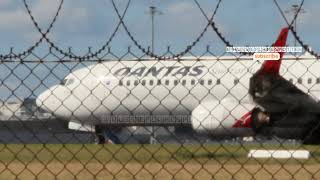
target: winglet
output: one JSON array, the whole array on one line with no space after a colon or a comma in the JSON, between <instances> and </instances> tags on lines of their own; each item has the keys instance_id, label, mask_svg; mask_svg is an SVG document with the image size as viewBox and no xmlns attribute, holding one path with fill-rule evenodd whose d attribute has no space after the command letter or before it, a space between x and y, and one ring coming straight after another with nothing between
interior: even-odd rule
<instances>
[{"instance_id":1,"label":"winglet","mask_svg":"<svg viewBox=\"0 0 320 180\"><path fill-rule=\"evenodd\" d=\"M265 74L279 74L281 63L282 58L284 54L284 52L279 52L280 56L280 59L275 61L273 60L266 60L263 64L259 72L260 75ZM289 30L289 28L287 27L285 28L283 28L280 33L277 40L276 41L273 45L273 47L284 47L286 44L288 34Z\"/></svg>"}]
</instances>

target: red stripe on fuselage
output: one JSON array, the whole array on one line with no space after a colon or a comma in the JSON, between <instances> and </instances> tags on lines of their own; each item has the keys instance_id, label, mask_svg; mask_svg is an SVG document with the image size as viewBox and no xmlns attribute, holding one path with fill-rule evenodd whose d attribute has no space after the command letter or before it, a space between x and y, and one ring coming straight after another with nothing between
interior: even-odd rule
<instances>
[{"instance_id":1,"label":"red stripe on fuselage","mask_svg":"<svg viewBox=\"0 0 320 180\"><path fill-rule=\"evenodd\" d=\"M248 128L252 127L252 121L251 114L252 112L251 111L247 113L238 120L235 123L232 127L238 128L242 127L243 128Z\"/></svg>"}]
</instances>

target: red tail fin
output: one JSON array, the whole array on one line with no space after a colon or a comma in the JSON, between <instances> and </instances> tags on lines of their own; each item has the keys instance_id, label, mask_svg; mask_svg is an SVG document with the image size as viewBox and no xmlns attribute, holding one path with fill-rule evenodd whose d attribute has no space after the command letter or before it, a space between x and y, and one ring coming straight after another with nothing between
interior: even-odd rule
<instances>
[{"instance_id":1,"label":"red tail fin","mask_svg":"<svg viewBox=\"0 0 320 180\"><path fill-rule=\"evenodd\" d=\"M279 52L280 56L280 59L276 61L272 60L268 60L264 62L261 68L259 73L262 74L279 74L280 67L281 65L281 61L284 54L284 52ZM285 28L283 28L280 33L277 40L276 41L273 45L273 47L284 47L286 44L288 34L289 30L289 28L287 27Z\"/></svg>"}]
</instances>

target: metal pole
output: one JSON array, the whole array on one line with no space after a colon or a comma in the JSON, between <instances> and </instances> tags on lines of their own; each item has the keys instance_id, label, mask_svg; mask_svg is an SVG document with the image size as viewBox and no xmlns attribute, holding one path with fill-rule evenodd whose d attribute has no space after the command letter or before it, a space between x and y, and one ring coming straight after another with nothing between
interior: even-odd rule
<instances>
[{"instance_id":1,"label":"metal pole","mask_svg":"<svg viewBox=\"0 0 320 180\"><path fill-rule=\"evenodd\" d=\"M299 5L295 4L293 4L290 9L286 10L285 13L290 14L288 13L293 13L293 15L297 14L299 9ZM297 17L294 23L294 29L297 33L297 25L298 17ZM299 12L299 14L303 13L307 13L306 12L305 10L301 8ZM295 38L294 42L294 46L296 47L297 41Z\"/></svg>"},{"instance_id":2,"label":"metal pole","mask_svg":"<svg viewBox=\"0 0 320 180\"><path fill-rule=\"evenodd\" d=\"M156 10L156 7L154 6L150 6L151 20L151 37L152 35L151 40L151 50L153 54L154 52L154 18ZM155 130L154 126L151 126L151 133L150 140L150 144L154 144L156 143Z\"/></svg>"},{"instance_id":3,"label":"metal pole","mask_svg":"<svg viewBox=\"0 0 320 180\"><path fill-rule=\"evenodd\" d=\"M295 30L295 32L297 32L297 19L295 20L295 22L294 22L294 30ZM296 40L294 41L294 47L296 47L297 41L296 38L294 38ZM297 17L298 18L298 17Z\"/></svg>"},{"instance_id":4,"label":"metal pole","mask_svg":"<svg viewBox=\"0 0 320 180\"><path fill-rule=\"evenodd\" d=\"M150 9L148 13L149 15L150 13L151 19L151 49L152 53L154 53L155 47L155 16L158 15L164 14L162 12L157 10L157 8L153 5L152 5L148 8Z\"/></svg>"},{"instance_id":5,"label":"metal pole","mask_svg":"<svg viewBox=\"0 0 320 180\"><path fill-rule=\"evenodd\" d=\"M152 2L151 1L151 6L149 7L150 9L149 13L151 16L151 52L154 53L155 47L155 15L159 14L160 15L163 13L159 11L158 11L156 7L153 4L152 6ZM151 126L150 144L155 144L157 142L156 138L155 127L153 126Z\"/></svg>"},{"instance_id":6,"label":"metal pole","mask_svg":"<svg viewBox=\"0 0 320 180\"><path fill-rule=\"evenodd\" d=\"M154 27L154 18L156 10L157 9L153 6L150 7L151 13L151 18L152 28L151 26L152 30L151 28L152 33L151 42L151 46L152 48L151 49L153 54L154 52L154 33L155 35L154 30L155 30Z\"/></svg>"}]
</instances>

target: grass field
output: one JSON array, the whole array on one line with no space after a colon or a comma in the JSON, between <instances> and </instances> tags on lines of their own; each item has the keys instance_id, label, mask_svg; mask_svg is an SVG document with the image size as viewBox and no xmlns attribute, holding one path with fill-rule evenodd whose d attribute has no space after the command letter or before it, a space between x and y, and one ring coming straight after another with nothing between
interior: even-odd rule
<instances>
[{"instance_id":1,"label":"grass field","mask_svg":"<svg viewBox=\"0 0 320 180\"><path fill-rule=\"evenodd\" d=\"M238 146L240 145L103 145L93 145L0 145L0 179L35 179L35 177L42 179L111 179L167 179L171 178L180 179L260 179L320 179L320 146L300 146L299 148L292 146L269 145L264 147L252 145ZM250 149L307 149L312 153L312 157L307 160L299 160L291 159L287 160L267 159L251 159L247 158L247 154Z\"/></svg>"}]
</instances>

